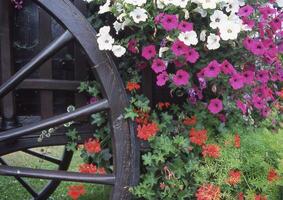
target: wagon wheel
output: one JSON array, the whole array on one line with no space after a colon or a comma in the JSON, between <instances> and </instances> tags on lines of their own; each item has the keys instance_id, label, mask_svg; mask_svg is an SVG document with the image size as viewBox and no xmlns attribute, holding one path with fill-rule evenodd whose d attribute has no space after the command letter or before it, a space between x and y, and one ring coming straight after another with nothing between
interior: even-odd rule
<instances>
[{"instance_id":1,"label":"wagon wheel","mask_svg":"<svg viewBox=\"0 0 283 200\"><path fill-rule=\"evenodd\" d=\"M32 60L17 72L0 87L0 97L2 98L14 89L20 83L63 47L67 45L70 41L75 40L79 43L86 54L92 67L93 71L101 85L104 98L96 103L81 107L72 112L59 115L25 126L0 132L0 156L27 149L42 146L46 146L65 145L68 141L64 135L55 135L45 142L39 143L31 135L36 132L68 122L82 116L104 111L108 111L108 118L111 129L113 156L113 174L103 175L82 174L74 172L62 171L67 169L72 155L68 153L64 154L62 162L58 160L59 170L49 170L37 169L9 166L2 160L0 167L0 175L7 176L14 176L32 195L34 199L47 199L56 188L60 181L68 181L92 183L103 184L112 186L112 192L111 199L117 199L126 200L132 198L127 188L137 183L138 179L139 164L138 163L139 156L132 124L126 120L122 116L124 109L128 104L127 97L117 70L111 58L105 53L99 51L96 41L96 33L84 17L69 0L32 0L39 6L57 20L66 30L63 34L35 56ZM21 180L25 177L51 180L50 184L40 193L33 193L31 189ZM87 135L83 135L82 139L86 139ZM51 161L49 158L45 157L43 159ZM31 151L27 153L33 154Z\"/></svg>"}]
</instances>

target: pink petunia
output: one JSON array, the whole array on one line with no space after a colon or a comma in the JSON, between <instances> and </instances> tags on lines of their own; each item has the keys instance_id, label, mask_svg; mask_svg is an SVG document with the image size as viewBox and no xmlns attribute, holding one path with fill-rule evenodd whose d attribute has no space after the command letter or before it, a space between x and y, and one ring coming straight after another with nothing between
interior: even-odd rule
<instances>
[{"instance_id":1,"label":"pink petunia","mask_svg":"<svg viewBox=\"0 0 283 200\"><path fill-rule=\"evenodd\" d=\"M142 55L146 60L150 60L151 58L155 57L156 53L156 50L154 45L149 45L144 47L143 47L142 51Z\"/></svg>"},{"instance_id":2,"label":"pink petunia","mask_svg":"<svg viewBox=\"0 0 283 200\"><path fill-rule=\"evenodd\" d=\"M176 40L173 44L171 48L172 52L177 56L179 56L184 55L188 48L182 41L178 40Z\"/></svg>"},{"instance_id":3,"label":"pink petunia","mask_svg":"<svg viewBox=\"0 0 283 200\"><path fill-rule=\"evenodd\" d=\"M223 109L223 105L221 100L217 98L210 100L210 102L208 106L209 111L214 114L216 114L222 111Z\"/></svg>"},{"instance_id":4,"label":"pink petunia","mask_svg":"<svg viewBox=\"0 0 283 200\"><path fill-rule=\"evenodd\" d=\"M162 72L166 70L166 66L165 62L161 59L157 58L158 59L154 59L151 67L156 74Z\"/></svg>"},{"instance_id":5,"label":"pink petunia","mask_svg":"<svg viewBox=\"0 0 283 200\"><path fill-rule=\"evenodd\" d=\"M157 80L156 84L159 86L164 86L169 79L169 76L167 72L165 71L164 71L157 76Z\"/></svg>"},{"instance_id":6,"label":"pink petunia","mask_svg":"<svg viewBox=\"0 0 283 200\"><path fill-rule=\"evenodd\" d=\"M263 109L265 107L265 103L262 98L257 95L253 95L252 100L253 106L258 109Z\"/></svg>"},{"instance_id":7,"label":"pink petunia","mask_svg":"<svg viewBox=\"0 0 283 200\"><path fill-rule=\"evenodd\" d=\"M239 74L237 73L233 75L229 80L229 82L233 89L236 90L240 89L245 86L244 85L243 77Z\"/></svg>"},{"instance_id":8,"label":"pink petunia","mask_svg":"<svg viewBox=\"0 0 283 200\"><path fill-rule=\"evenodd\" d=\"M128 49L131 53L135 53L134 54L138 52L137 45L137 41L135 39L131 39L132 40L129 40L128 45Z\"/></svg>"},{"instance_id":9,"label":"pink petunia","mask_svg":"<svg viewBox=\"0 0 283 200\"><path fill-rule=\"evenodd\" d=\"M257 70L256 79L256 80L262 83L267 83L269 80L269 71L267 70L259 70L258 72Z\"/></svg>"},{"instance_id":10,"label":"pink petunia","mask_svg":"<svg viewBox=\"0 0 283 200\"><path fill-rule=\"evenodd\" d=\"M254 29L255 24L255 20L250 19L247 17L242 17L243 24L247 25L248 27L252 29L253 27Z\"/></svg>"},{"instance_id":11,"label":"pink petunia","mask_svg":"<svg viewBox=\"0 0 283 200\"><path fill-rule=\"evenodd\" d=\"M173 77L173 81L176 86L178 86L187 85L190 77L189 73L184 70L178 70L174 76Z\"/></svg>"},{"instance_id":12,"label":"pink petunia","mask_svg":"<svg viewBox=\"0 0 283 200\"><path fill-rule=\"evenodd\" d=\"M276 31L281 29L282 23L281 19L279 17L275 17L269 24L273 31L276 32Z\"/></svg>"},{"instance_id":13,"label":"pink petunia","mask_svg":"<svg viewBox=\"0 0 283 200\"><path fill-rule=\"evenodd\" d=\"M271 109L270 108L266 106L267 107L264 107L261 111L261 115L264 117L268 117L270 115L271 111Z\"/></svg>"},{"instance_id":14,"label":"pink petunia","mask_svg":"<svg viewBox=\"0 0 283 200\"><path fill-rule=\"evenodd\" d=\"M164 15L164 13L159 13L156 17L155 15L154 22L155 24L159 24Z\"/></svg>"},{"instance_id":15,"label":"pink petunia","mask_svg":"<svg viewBox=\"0 0 283 200\"><path fill-rule=\"evenodd\" d=\"M257 40L255 41L254 41L251 47L251 52L254 54L259 56L264 54L265 52L265 48L262 42Z\"/></svg>"},{"instance_id":16,"label":"pink petunia","mask_svg":"<svg viewBox=\"0 0 283 200\"><path fill-rule=\"evenodd\" d=\"M247 50L251 50L254 42L254 40L249 37L247 37L243 40L243 44L244 46Z\"/></svg>"},{"instance_id":17,"label":"pink petunia","mask_svg":"<svg viewBox=\"0 0 283 200\"><path fill-rule=\"evenodd\" d=\"M228 75L232 75L232 74L236 73L236 71L232 64L228 61L226 60L224 60L221 65L221 70L224 74Z\"/></svg>"},{"instance_id":18,"label":"pink petunia","mask_svg":"<svg viewBox=\"0 0 283 200\"><path fill-rule=\"evenodd\" d=\"M180 30L182 32L192 31L193 29L193 23L188 22L184 21L181 21L178 26L178 30Z\"/></svg>"},{"instance_id":19,"label":"pink petunia","mask_svg":"<svg viewBox=\"0 0 283 200\"><path fill-rule=\"evenodd\" d=\"M249 70L246 70L248 71L244 71L242 74L242 77L245 84L252 85L254 82L255 73L253 71Z\"/></svg>"},{"instance_id":20,"label":"pink petunia","mask_svg":"<svg viewBox=\"0 0 283 200\"><path fill-rule=\"evenodd\" d=\"M237 100L236 102L236 106L241 110L243 114L246 114L247 110L247 105L242 102L241 100Z\"/></svg>"},{"instance_id":21,"label":"pink petunia","mask_svg":"<svg viewBox=\"0 0 283 200\"><path fill-rule=\"evenodd\" d=\"M252 6L248 5L245 6L240 8L238 12L238 16L243 17L247 17L251 15L254 11L254 8Z\"/></svg>"},{"instance_id":22,"label":"pink petunia","mask_svg":"<svg viewBox=\"0 0 283 200\"><path fill-rule=\"evenodd\" d=\"M210 78L216 78L219 74L221 71L220 64L215 60L214 60L210 62L207 67L204 68L204 76Z\"/></svg>"},{"instance_id":23,"label":"pink petunia","mask_svg":"<svg viewBox=\"0 0 283 200\"><path fill-rule=\"evenodd\" d=\"M193 48L191 48L189 47L185 55L186 61L187 61L193 64L196 63L200 56L198 52Z\"/></svg>"},{"instance_id":24,"label":"pink petunia","mask_svg":"<svg viewBox=\"0 0 283 200\"><path fill-rule=\"evenodd\" d=\"M177 15L164 14L161 19L160 22L162 26L166 31L170 31L177 28L178 26L178 19Z\"/></svg>"}]
</instances>

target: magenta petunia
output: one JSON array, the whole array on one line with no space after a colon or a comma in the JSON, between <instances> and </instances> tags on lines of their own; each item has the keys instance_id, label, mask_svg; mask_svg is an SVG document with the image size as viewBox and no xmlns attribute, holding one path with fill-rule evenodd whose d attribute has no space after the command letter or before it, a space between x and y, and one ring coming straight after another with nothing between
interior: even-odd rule
<instances>
[{"instance_id":1,"label":"magenta petunia","mask_svg":"<svg viewBox=\"0 0 283 200\"><path fill-rule=\"evenodd\" d=\"M161 19L160 22L162 26L166 31L170 31L177 28L179 23L178 20L178 19L177 15L164 14Z\"/></svg>"},{"instance_id":2,"label":"magenta petunia","mask_svg":"<svg viewBox=\"0 0 283 200\"><path fill-rule=\"evenodd\" d=\"M154 22L155 24L159 24L161 20L165 14L163 13L159 13L156 17L155 15Z\"/></svg>"},{"instance_id":3,"label":"magenta petunia","mask_svg":"<svg viewBox=\"0 0 283 200\"><path fill-rule=\"evenodd\" d=\"M268 6L263 6L265 7L260 7L259 10L264 20L265 19L266 19L271 15L276 13L276 9L274 9Z\"/></svg>"},{"instance_id":4,"label":"magenta petunia","mask_svg":"<svg viewBox=\"0 0 283 200\"><path fill-rule=\"evenodd\" d=\"M144 47L143 47L142 51L142 55L145 59L149 60L154 57L155 57L156 53L156 50L154 45L149 45Z\"/></svg>"},{"instance_id":5,"label":"magenta petunia","mask_svg":"<svg viewBox=\"0 0 283 200\"><path fill-rule=\"evenodd\" d=\"M241 100L237 100L236 102L236 106L241 110L243 114L246 114L247 110L247 105L242 102Z\"/></svg>"},{"instance_id":6,"label":"magenta petunia","mask_svg":"<svg viewBox=\"0 0 283 200\"><path fill-rule=\"evenodd\" d=\"M253 43L251 47L251 52L254 54L259 56L264 54L265 52L265 48L262 42L258 40L254 40L256 41L253 41Z\"/></svg>"},{"instance_id":7,"label":"magenta petunia","mask_svg":"<svg viewBox=\"0 0 283 200\"><path fill-rule=\"evenodd\" d=\"M271 109L267 106L265 107L261 110L261 115L264 117L268 117L270 114L271 113Z\"/></svg>"},{"instance_id":8,"label":"magenta petunia","mask_svg":"<svg viewBox=\"0 0 283 200\"><path fill-rule=\"evenodd\" d=\"M219 74L221 71L220 64L215 60L214 60L210 62L207 67L204 68L204 76L210 78L216 78Z\"/></svg>"},{"instance_id":9,"label":"magenta petunia","mask_svg":"<svg viewBox=\"0 0 283 200\"><path fill-rule=\"evenodd\" d=\"M246 49L251 51L252 48L254 43L254 40L249 37L247 37L243 40L243 44Z\"/></svg>"},{"instance_id":10,"label":"magenta petunia","mask_svg":"<svg viewBox=\"0 0 283 200\"><path fill-rule=\"evenodd\" d=\"M254 8L252 6L248 5L245 6L240 8L238 12L238 16L243 17L247 17L251 15L254 11Z\"/></svg>"},{"instance_id":11,"label":"magenta petunia","mask_svg":"<svg viewBox=\"0 0 283 200\"><path fill-rule=\"evenodd\" d=\"M258 109L263 109L265 107L265 103L262 98L257 95L253 95L252 100L253 106Z\"/></svg>"},{"instance_id":12,"label":"magenta petunia","mask_svg":"<svg viewBox=\"0 0 283 200\"><path fill-rule=\"evenodd\" d=\"M277 56L278 50L277 45L272 41L274 40L270 39L268 40L264 40L263 42L264 48L265 46L266 51L264 55L267 56L272 57L270 58L275 58Z\"/></svg>"},{"instance_id":13,"label":"magenta petunia","mask_svg":"<svg viewBox=\"0 0 283 200\"><path fill-rule=\"evenodd\" d=\"M232 75L232 74L236 73L236 71L234 67L228 60L224 60L221 65L221 70L224 74L228 75Z\"/></svg>"},{"instance_id":14,"label":"magenta petunia","mask_svg":"<svg viewBox=\"0 0 283 200\"><path fill-rule=\"evenodd\" d=\"M262 83L267 83L269 80L269 71L267 70L259 70L258 72L257 70L256 76L256 80Z\"/></svg>"},{"instance_id":15,"label":"magenta petunia","mask_svg":"<svg viewBox=\"0 0 283 200\"><path fill-rule=\"evenodd\" d=\"M282 25L282 22L280 18L279 17L275 17L269 24L273 31L276 32L276 31L281 29Z\"/></svg>"},{"instance_id":16,"label":"magenta petunia","mask_svg":"<svg viewBox=\"0 0 283 200\"><path fill-rule=\"evenodd\" d=\"M159 86L164 86L169 79L169 76L167 72L165 71L164 71L157 76L157 80L156 84Z\"/></svg>"},{"instance_id":17,"label":"magenta petunia","mask_svg":"<svg viewBox=\"0 0 283 200\"><path fill-rule=\"evenodd\" d=\"M131 39L132 40L129 40L128 45L128 49L131 53L135 53L134 54L138 52L137 45L137 40L133 39Z\"/></svg>"},{"instance_id":18,"label":"magenta petunia","mask_svg":"<svg viewBox=\"0 0 283 200\"><path fill-rule=\"evenodd\" d=\"M198 52L193 48L191 48L189 47L185 55L186 61L188 61L188 62L193 64L196 63L200 56Z\"/></svg>"},{"instance_id":19,"label":"magenta petunia","mask_svg":"<svg viewBox=\"0 0 283 200\"><path fill-rule=\"evenodd\" d=\"M162 72L166 70L166 64L162 59L156 58L158 59L154 59L151 67L156 74Z\"/></svg>"},{"instance_id":20,"label":"magenta petunia","mask_svg":"<svg viewBox=\"0 0 283 200\"><path fill-rule=\"evenodd\" d=\"M254 28L256 22L255 21L255 20L250 19L247 17L242 17L243 24L247 25L248 27L252 29L253 28Z\"/></svg>"},{"instance_id":21,"label":"magenta petunia","mask_svg":"<svg viewBox=\"0 0 283 200\"><path fill-rule=\"evenodd\" d=\"M190 77L189 73L184 70L178 70L174 76L173 77L173 81L176 86L178 86L187 85Z\"/></svg>"},{"instance_id":22,"label":"magenta petunia","mask_svg":"<svg viewBox=\"0 0 283 200\"><path fill-rule=\"evenodd\" d=\"M223 105L221 100L217 98L210 100L210 102L208 106L209 111L214 114L216 114L222 111L223 109Z\"/></svg>"},{"instance_id":23,"label":"magenta petunia","mask_svg":"<svg viewBox=\"0 0 283 200\"><path fill-rule=\"evenodd\" d=\"M233 89L236 90L240 89L244 87L244 82L243 77L239 74L237 73L233 75L229 80L229 82Z\"/></svg>"},{"instance_id":24,"label":"magenta petunia","mask_svg":"<svg viewBox=\"0 0 283 200\"><path fill-rule=\"evenodd\" d=\"M181 21L178 26L178 30L180 30L182 32L192 31L193 29L193 23L188 22L184 21Z\"/></svg>"},{"instance_id":25,"label":"magenta petunia","mask_svg":"<svg viewBox=\"0 0 283 200\"><path fill-rule=\"evenodd\" d=\"M177 56L180 56L185 54L185 53L188 49L188 47L181 41L180 40L176 40L173 44L171 48L172 52Z\"/></svg>"},{"instance_id":26,"label":"magenta petunia","mask_svg":"<svg viewBox=\"0 0 283 200\"><path fill-rule=\"evenodd\" d=\"M252 85L254 82L255 72L250 70L246 70L248 71L244 71L242 74L242 77L245 84L250 85Z\"/></svg>"}]
</instances>

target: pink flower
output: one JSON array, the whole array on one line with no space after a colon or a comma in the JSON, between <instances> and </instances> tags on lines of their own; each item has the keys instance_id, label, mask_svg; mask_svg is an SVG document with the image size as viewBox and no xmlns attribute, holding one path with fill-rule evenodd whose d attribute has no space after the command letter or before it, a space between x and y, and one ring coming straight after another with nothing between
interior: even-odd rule
<instances>
[{"instance_id":1,"label":"pink flower","mask_svg":"<svg viewBox=\"0 0 283 200\"><path fill-rule=\"evenodd\" d=\"M150 60L151 58L155 57L156 53L156 50L154 45L149 45L144 47L143 47L142 51L142 55L146 60Z\"/></svg>"},{"instance_id":2,"label":"pink flower","mask_svg":"<svg viewBox=\"0 0 283 200\"><path fill-rule=\"evenodd\" d=\"M138 52L137 45L137 41L135 39L131 39L132 40L129 40L128 45L128 49L131 53L135 53L134 54Z\"/></svg>"},{"instance_id":3,"label":"pink flower","mask_svg":"<svg viewBox=\"0 0 283 200\"><path fill-rule=\"evenodd\" d=\"M179 56L184 55L188 48L182 41L178 40L176 40L173 44L171 48L172 52L177 56Z\"/></svg>"},{"instance_id":4,"label":"pink flower","mask_svg":"<svg viewBox=\"0 0 283 200\"><path fill-rule=\"evenodd\" d=\"M262 83L267 83L269 80L269 71L267 70L259 70L258 72L257 70L256 79L256 80Z\"/></svg>"},{"instance_id":5,"label":"pink flower","mask_svg":"<svg viewBox=\"0 0 283 200\"><path fill-rule=\"evenodd\" d=\"M221 65L221 70L224 74L229 75L231 75L235 73L236 71L232 64L228 61L226 60L224 60Z\"/></svg>"},{"instance_id":6,"label":"pink flower","mask_svg":"<svg viewBox=\"0 0 283 200\"><path fill-rule=\"evenodd\" d=\"M187 85L190 77L189 73L184 70L178 70L174 76L173 77L173 81L176 86L178 86Z\"/></svg>"},{"instance_id":7,"label":"pink flower","mask_svg":"<svg viewBox=\"0 0 283 200\"><path fill-rule=\"evenodd\" d=\"M248 70L244 72L243 71L242 76L243 80L245 84L252 85L254 81L254 79L255 73L252 71Z\"/></svg>"},{"instance_id":8,"label":"pink flower","mask_svg":"<svg viewBox=\"0 0 283 200\"><path fill-rule=\"evenodd\" d=\"M242 102L241 100L237 100L236 102L236 106L241 110L243 114L246 114L247 109L247 105Z\"/></svg>"},{"instance_id":9,"label":"pink flower","mask_svg":"<svg viewBox=\"0 0 283 200\"><path fill-rule=\"evenodd\" d=\"M239 9L238 14L240 17L247 17L251 15L254 11L253 7L249 5L247 5Z\"/></svg>"},{"instance_id":10,"label":"pink flower","mask_svg":"<svg viewBox=\"0 0 283 200\"><path fill-rule=\"evenodd\" d=\"M223 105L221 100L217 98L210 100L210 102L208 106L209 111L214 114L216 114L222 111L223 109Z\"/></svg>"},{"instance_id":11,"label":"pink flower","mask_svg":"<svg viewBox=\"0 0 283 200\"><path fill-rule=\"evenodd\" d=\"M169 77L166 71L164 71L157 76L157 80L156 84L159 86L164 86L169 79Z\"/></svg>"},{"instance_id":12,"label":"pink flower","mask_svg":"<svg viewBox=\"0 0 283 200\"><path fill-rule=\"evenodd\" d=\"M151 67L155 73L159 73L165 71L166 69L166 65L164 61L158 58L156 59L154 59Z\"/></svg>"},{"instance_id":13,"label":"pink flower","mask_svg":"<svg viewBox=\"0 0 283 200\"><path fill-rule=\"evenodd\" d=\"M210 78L216 78L219 74L221 70L220 65L216 60L214 60L210 62L207 67L204 68L204 76Z\"/></svg>"},{"instance_id":14,"label":"pink flower","mask_svg":"<svg viewBox=\"0 0 283 200\"><path fill-rule=\"evenodd\" d=\"M229 82L233 89L235 90L242 89L240 88L244 87L244 82L242 76L239 74L237 73L233 75L229 80Z\"/></svg>"},{"instance_id":15,"label":"pink flower","mask_svg":"<svg viewBox=\"0 0 283 200\"><path fill-rule=\"evenodd\" d=\"M276 32L276 31L281 29L282 23L282 21L278 18L280 17L275 17L269 24L274 32Z\"/></svg>"},{"instance_id":16,"label":"pink flower","mask_svg":"<svg viewBox=\"0 0 283 200\"><path fill-rule=\"evenodd\" d=\"M247 37L243 40L243 44L244 46L247 50L251 50L254 42L254 40L248 37Z\"/></svg>"},{"instance_id":17,"label":"pink flower","mask_svg":"<svg viewBox=\"0 0 283 200\"><path fill-rule=\"evenodd\" d=\"M265 52L265 48L261 41L255 40L257 41L254 41L251 47L251 52L254 54L259 56L264 54Z\"/></svg>"},{"instance_id":18,"label":"pink flower","mask_svg":"<svg viewBox=\"0 0 283 200\"><path fill-rule=\"evenodd\" d=\"M252 100L253 106L258 109L263 109L265 107L265 103L262 99L262 98L256 95L253 95Z\"/></svg>"},{"instance_id":19,"label":"pink flower","mask_svg":"<svg viewBox=\"0 0 283 200\"><path fill-rule=\"evenodd\" d=\"M264 117L268 117L270 114L271 113L271 109L268 107L264 107L261 111L261 115Z\"/></svg>"},{"instance_id":20,"label":"pink flower","mask_svg":"<svg viewBox=\"0 0 283 200\"><path fill-rule=\"evenodd\" d=\"M170 31L177 28L178 26L178 19L177 15L174 15L164 14L161 19L160 21L162 26L166 31Z\"/></svg>"},{"instance_id":21,"label":"pink flower","mask_svg":"<svg viewBox=\"0 0 283 200\"><path fill-rule=\"evenodd\" d=\"M155 24L159 24L161 20L164 15L164 13L159 13L156 17L155 15L154 22Z\"/></svg>"},{"instance_id":22,"label":"pink flower","mask_svg":"<svg viewBox=\"0 0 283 200\"><path fill-rule=\"evenodd\" d=\"M273 41L274 40L269 39L271 40L267 40L263 41L263 45L265 46L266 50L265 54L263 55L268 56L272 58L276 57L278 52L278 48L277 47Z\"/></svg>"},{"instance_id":23,"label":"pink flower","mask_svg":"<svg viewBox=\"0 0 283 200\"><path fill-rule=\"evenodd\" d=\"M242 20L244 24L248 26L248 27L252 29L255 25L255 21L251 19L250 19L247 17L242 17Z\"/></svg>"},{"instance_id":24,"label":"pink flower","mask_svg":"<svg viewBox=\"0 0 283 200\"><path fill-rule=\"evenodd\" d=\"M271 8L268 6L263 7L259 8L259 10L263 18L266 19L268 18L268 16L273 14L276 13L276 9Z\"/></svg>"},{"instance_id":25,"label":"pink flower","mask_svg":"<svg viewBox=\"0 0 283 200\"><path fill-rule=\"evenodd\" d=\"M190 23L185 21L181 21L178 26L178 30L180 30L182 32L192 31L193 29L193 23Z\"/></svg>"},{"instance_id":26,"label":"pink flower","mask_svg":"<svg viewBox=\"0 0 283 200\"><path fill-rule=\"evenodd\" d=\"M196 62L199 58L200 57L198 52L193 48L191 48L189 47L185 55L186 61L187 61L193 64L193 63L197 63Z\"/></svg>"}]
</instances>

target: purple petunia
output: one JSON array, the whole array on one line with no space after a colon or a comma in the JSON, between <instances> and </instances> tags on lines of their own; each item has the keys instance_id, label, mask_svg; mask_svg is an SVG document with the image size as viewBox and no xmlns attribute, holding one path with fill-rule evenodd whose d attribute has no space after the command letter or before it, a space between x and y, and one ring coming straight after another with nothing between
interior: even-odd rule
<instances>
[{"instance_id":1,"label":"purple petunia","mask_svg":"<svg viewBox=\"0 0 283 200\"><path fill-rule=\"evenodd\" d=\"M223 105L221 100L217 98L210 100L210 102L208 106L209 111L214 114L216 114L222 111L223 109Z\"/></svg>"},{"instance_id":2,"label":"purple petunia","mask_svg":"<svg viewBox=\"0 0 283 200\"><path fill-rule=\"evenodd\" d=\"M169 76L167 72L165 71L164 71L157 76L157 80L156 84L159 86L164 86L169 79Z\"/></svg>"},{"instance_id":3,"label":"purple petunia","mask_svg":"<svg viewBox=\"0 0 283 200\"><path fill-rule=\"evenodd\" d=\"M143 47L142 51L142 55L146 60L150 60L151 58L155 57L156 53L156 50L154 45L149 45L144 47Z\"/></svg>"},{"instance_id":4,"label":"purple petunia","mask_svg":"<svg viewBox=\"0 0 283 200\"><path fill-rule=\"evenodd\" d=\"M158 59L154 59L151 67L155 73L159 73L165 71L166 69L166 64L162 59L156 58Z\"/></svg>"},{"instance_id":5,"label":"purple petunia","mask_svg":"<svg viewBox=\"0 0 283 200\"><path fill-rule=\"evenodd\" d=\"M210 62L207 67L204 68L204 76L210 78L216 78L219 74L221 71L220 64L215 60L214 60Z\"/></svg>"},{"instance_id":6,"label":"purple petunia","mask_svg":"<svg viewBox=\"0 0 283 200\"><path fill-rule=\"evenodd\" d=\"M189 73L184 70L178 70L174 76L173 77L173 81L176 86L178 86L187 85L190 77Z\"/></svg>"},{"instance_id":7,"label":"purple petunia","mask_svg":"<svg viewBox=\"0 0 283 200\"><path fill-rule=\"evenodd\" d=\"M188 61L188 62L193 64L196 63L200 56L198 52L193 48L191 48L189 47L185 55L186 61Z\"/></svg>"},{"instance_id":8,"label":"purple petunia","mask_svg":"<svg viewBox=\"0 0 283 200\"><path fill-rule=\"evenodd\" d=\"M177 15L164 14L161 19L160 22L162 26L166 31L170 31L177 28L179 23L178 20L178 19Z\"/></svg>"},{"instance_id":9,"label":"purple petunia","mask_svg":"<svg viewBox=\"0 0 283 200\"><path fill-rule=\"evenodd\" d=\"M236 90L240 89L245 86L244 85L243 77L239 74L237 73L233 75L229 80L229 82L233 89Z\"/></svg>"}]
</instances>

